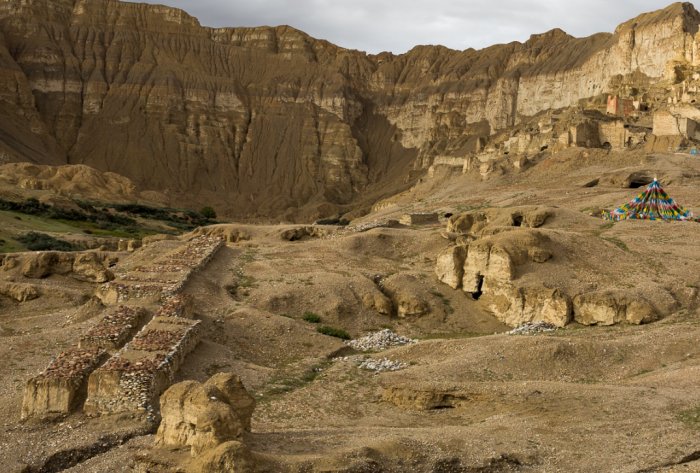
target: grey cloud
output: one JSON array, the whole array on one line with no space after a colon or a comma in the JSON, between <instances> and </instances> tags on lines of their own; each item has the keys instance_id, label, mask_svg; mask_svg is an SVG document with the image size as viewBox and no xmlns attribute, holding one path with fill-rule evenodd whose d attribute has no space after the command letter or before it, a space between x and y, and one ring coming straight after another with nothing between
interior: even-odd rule
<instances>
[{"instance_id":1,"label":"grey cloud","mask_svg":"<svg viewBox=\"0 0 700 473\"><path fill-rule=\"evenodd\" d=\"M482 1L460 0L159 0L147 3L163 3L183 9L200 19L202 24L212 26L252 26L288 24L318 38L328 40L343 47L363 50L374 53L387 50L400 54L419 44L440 44L454 49L481 48L494 44L526 40L532 33L539 33L558 27L575 36L584 36L603 31L611 31L619 24L643 12L659 9L669 5L669 0L506 0Z\"/></svg>"}]
</instances>

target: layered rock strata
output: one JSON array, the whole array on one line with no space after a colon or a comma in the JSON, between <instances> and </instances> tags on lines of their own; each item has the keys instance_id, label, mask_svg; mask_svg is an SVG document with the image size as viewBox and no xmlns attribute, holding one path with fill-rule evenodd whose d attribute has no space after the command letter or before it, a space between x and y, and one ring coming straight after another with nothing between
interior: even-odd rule
<instances>
[{"instance_id":1,"label":"layered rock strata","mask_svg":"<svg viewBox=\"0 0 700 473\"><path fill-rule=\"evenodd\" d=\"M403 182L412 166L427 167L436 155L461 156L482 148L485 138L543 110L577 105L579 100L605 93L612 81L635 74L653 83L673 73L677 64L697 65L700 16L690 3L676 3L663 10L638 17L618 27L614 33L575 39L558 29L531 37L527 42L493 46L483 50L454 51L443 47L421 46L401 55L369 55L317 40L292 28L206 28L182 11L168 7L103 0L7 0L0 7L0 161L31 161L48 164L84 164L128 177L139 187L166 191L175 201L215 206L234 216L278 215L290 218L336 214L349 204L394 190Z\"/></svg>"}]
</instances>

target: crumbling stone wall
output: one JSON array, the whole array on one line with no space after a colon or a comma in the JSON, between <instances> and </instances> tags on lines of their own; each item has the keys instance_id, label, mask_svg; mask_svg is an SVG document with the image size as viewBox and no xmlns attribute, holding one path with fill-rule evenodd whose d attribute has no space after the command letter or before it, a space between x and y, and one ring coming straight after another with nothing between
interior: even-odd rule
<instances>
[{"instance_id":1,"label":"crumbling stone wall","mask_svg":"<svg viewBox=\"0 0 700 473\"><path fill-rule=\"evenodd\" d=\"M111 305L123 303L129 300L138 299L160 301L181 291L184 286L194 274L206 265L225 244L222 238L200 235L191 239L184 245L172 252L156 260L153 264L139 268L104 285L97 292L97 296L106 304Z\"/></svg>"},{"instance_id":2,"label":"crumbling stone wall","mask_svg":"<svg viewBox=\"0 0 700 473\"><path fill-rule=\"evenodd\" d=\"M153 319L137 332L149 313L143 308L122 305L107 310L100 321L79 339L78 346L61 353L41 374L29 380L25 388L22 410L23 418L44 416L52 413L65 414L78 407L86 396L85 409L97 413L117 412L152 411L160 394L172 383L173 377L188 354L194 349L201 337L201 321L192 320L192 298L179 293L194 273L204 267L224 244L221 238L201 235L193 238L179 248L157 260L153 265L135 270L121 277L119 281L105 284L100 292L103 301L117 303L133 298L143 303L157 299L160 304ZM101 367L111 351L120 349Z\"/></svg>"},{"instance_id":3,"label":"crumbling stone wall","mask_svg":"<svg viewBox=\"0 0 700 473\"><path fill-rule=\"evenodd\" d=\"M107 358L107 352L98 348L88 349L71 349L61 353L51 362L44 372L28 381L25 387L21 416L24 419L31 417L43 417L53 414L66 414L72 411L85 396L86 388L86 381L89 374Z\"/></svg>"}]
</instances>

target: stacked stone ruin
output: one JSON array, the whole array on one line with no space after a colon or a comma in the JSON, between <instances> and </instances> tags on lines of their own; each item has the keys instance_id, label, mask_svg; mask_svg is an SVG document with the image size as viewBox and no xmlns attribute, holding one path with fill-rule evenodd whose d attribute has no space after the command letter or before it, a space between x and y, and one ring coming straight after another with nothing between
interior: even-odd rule
<instances>
[{"instance_id":1,"label":"stacked stone ruin","mask_svg":"<svg viewBox=\"0 0 700 473\"><path fill-rule=\"evenodd\" d=\"M159 396L172 382L175 374L201 338L201 322L192 319L192 299L180 292L195 273L204 267L224 244L223 239L198 235L170 253L159 258L151 265L139 268L100 288L97 293L106 305L121 304L107 309L98 323L80 337L77 345L59 354L42 373L26 382L21 417L26 418L69 413L83 405L86 412L101 414L120 412L149 413L155 410ZM155 309L153 318L145 323L150 312L147 308Z\"/></svg>"},{"instance_id":2,"label":"stacked stone ruin","mask_svg":"<svg viewBox=\"0 0 700 473\"><path fill-rule=\"evenodd\" d=\"M166 297L179 293L192 276L208 264L211 259L225 243L221 238L202 235L193 238L183 245L172 252L161 257L148 266L140 267L103 285L97 295L105 304L115 304L134 299L147 299L159 301Z\"/></svg>"},{"instance_id":3,"label":"stacked stone ruin","mask_svg":"<svg viewBox=\"0 0 700 473\"><path fill-rule=\"evenodd\" d=\"M85 411L92 413L131 412L151 412L157 405L158 396L172 383L175 374L189 353L194 349L200 338L200 322L177 315L188 313L184 306L189 303L184 297L175 301L166 301L167 307L161 306L156 316L125 346L104 365L92 373L89 378Z\"/></svg>"},{"instance_id":4,"label":"stacked stone ruin","mask_svg":"<svg viewBox=\"0 0 700 473\"><path fill-rule=\"evenodd\" d=\"M120 305L115 309L107 311L100 321L79 339L79 348L84 349L94 348L108 350L115 350L121 347L135 334L142 322L147 317L147 311L142 308L132 308Z\"/></svg>"},{"instance_id":5,"label":"stacked stone ruin","mask_svg":"<svg viewBox=\"0 0 700 473\"><path fill-rule=\"evenodd\" d=\"M40 375L33 378L26 384L21 413L23 419L30 417L42 417L48 414L68 413L76 407L85 393L87 379L90 373L109 356L106 351L99 349L90 349L84 350L73 348L59 354Z\"/></svg>"}]
</instances>

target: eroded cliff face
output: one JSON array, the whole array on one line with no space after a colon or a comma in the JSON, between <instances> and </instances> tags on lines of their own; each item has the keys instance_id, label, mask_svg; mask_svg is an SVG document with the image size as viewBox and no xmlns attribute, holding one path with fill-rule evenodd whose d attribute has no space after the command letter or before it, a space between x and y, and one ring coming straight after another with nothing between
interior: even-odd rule
<instances>
[{"instance_id":1,"label":"eroded cliff face","mask_svg":"<svg viewBox=\"0 0 700 473\"><path fill-rule=\"evenodd\" d=\"M82 164L127 176L141 187L167 192L175 201L191 205L214 204L220 212L239 217L274 216L295 219L329 215L400 188L412 166L421 167L447 147L456 148L470 136L493 133L542 110L573 105L580 99L603 93L612 77L639 71L654 79L665 75L670 61L699 62L696 37L700 16L690 4L679 3L621 25L616 32L577 40L558 30L532 37L529 41L460 52L440 47L420 46L403 55L382 54L374 56L333 46L289 27L212 29L200 26L197 20L175 8L106 0L2 0L0 10L0 160Z\"/></svg>"}]
</instances>

